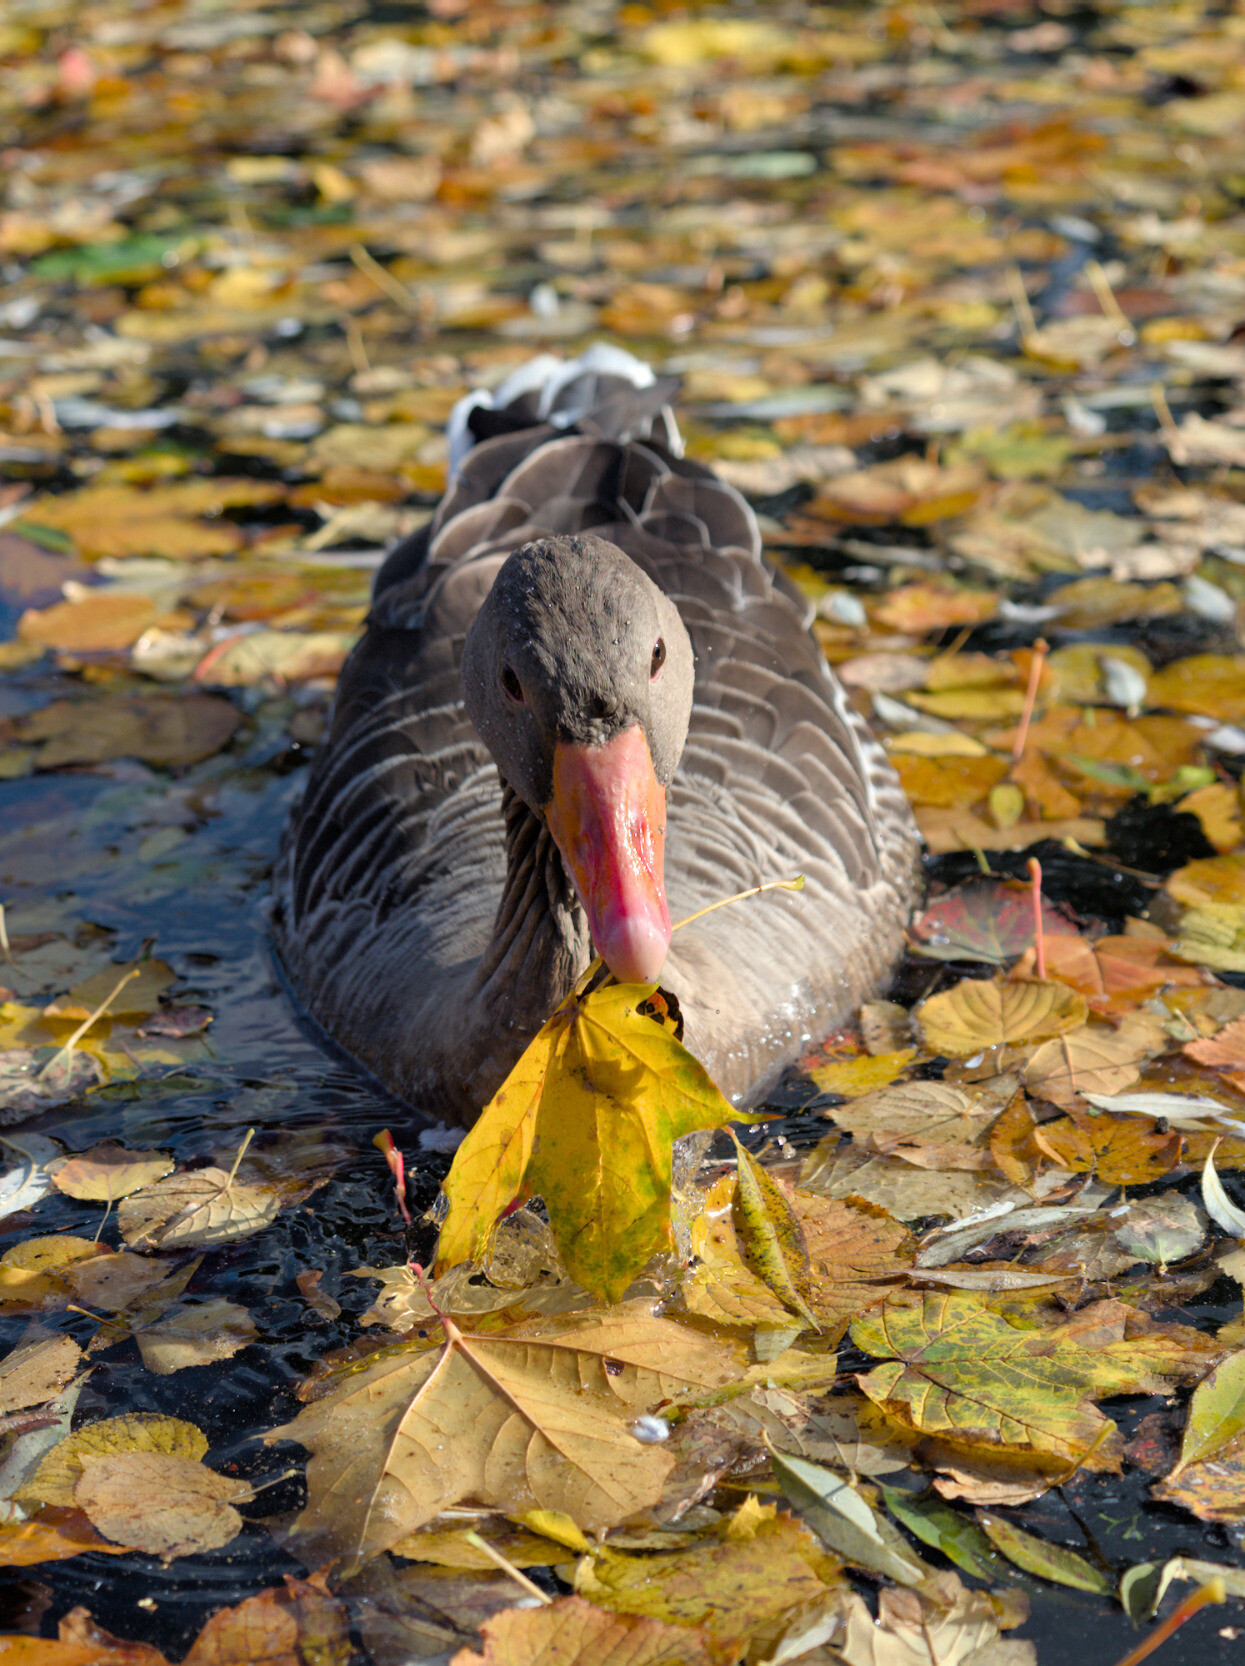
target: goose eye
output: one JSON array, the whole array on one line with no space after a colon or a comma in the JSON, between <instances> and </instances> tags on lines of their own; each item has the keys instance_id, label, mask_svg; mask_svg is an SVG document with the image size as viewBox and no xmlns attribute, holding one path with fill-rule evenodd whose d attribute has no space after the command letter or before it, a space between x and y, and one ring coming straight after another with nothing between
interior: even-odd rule
<instances>
[{"instance_id":1,"label":"goose eye","mask_svg":"<svg viewBox=\"0 0 1245 1666\"><path fill-rule=\"evenodd\" d=\"M517 703L524 703L525 696L519 680L513 669L508 665L504 665L501 674L501 681L508 698Z\"/></svg>"},{"instance_id":2,"label":"goose eye","mask_svg":"<svg viewBox=\"0 0 1245 1666\"><path fill-rule=\"evenodd\" d=\"M654 679L657 675L665 661L666 655L666 647L663 639L659 637L654 646L652 654L650 672L650 680Z\"/></svg>"}]
</instances>

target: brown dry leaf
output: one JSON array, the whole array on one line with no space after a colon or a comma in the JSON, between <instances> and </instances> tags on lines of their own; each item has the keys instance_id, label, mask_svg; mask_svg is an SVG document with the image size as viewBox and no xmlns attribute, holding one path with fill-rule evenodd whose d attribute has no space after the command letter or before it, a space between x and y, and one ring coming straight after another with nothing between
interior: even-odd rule
<instances>
[{"instance_id":1,"label":"brown dry leaf","mask_svg":"<svg viewBox=\"0 0 1245 1666\"><path fill-rule=\"evenodd\" d=\"M589 1660L628 1666L710 1666L710 1657L697 1632L686 1627L661 1624L658 1620L609 1612L574 1595L533 1609L509 1608L482 1624L483 1653L462 1648L453 1656L449 1666L570 1666Z\"/></svg>"},{"instance_id":2,"label":"brown dry leaf","mask_svg":"<svg viewBox=\"0 0 1245 1666\"><path fill-rule=\"evenodd\" d=\"M993 1593L967 1590L954 1572L939 1573L919 1590L887 1586L879 1594L876 1623L860 1596L852 1595L845 1609L845 1635L835 1645L835 1658L850 1666L1037 1666L1036 1646L1031 1642L1002 1639L1000 1629L1017 1625L1027 1617L1027 1604L1008 1612Z\"/></svg>"},{"instance_id":3,"label":"brown dry leaf","mask_svg":"<svg viewBox=\"0 0 1245 1666\"><path fill-rule=\"evenodd\" d=\"M64 1560L87 1552L117 1555L126 1554L126 1547L110 1544L100 1537L84 1514L75 1508L46 1507L29 1519L0 1521L0 1567L10 1568L32 1566L45 1562Z\"/></svg>"},{"instance_id":4,"label":"brown dry leaf","mask_svg":"<svg viewBox=\"0 0 1245 1666\"><path fill-rule=\"evenodd\" d=\"M178 696L152 695L56 701L14 724L17 739L36 746L35 768L52 770L72 765L88 765L128 757L162 768L185 768L214 755L228 744L244 719L228 701L215 696L182 694Z\"/></svg>"},{"instance_id":5,"label":"brown dry leaf","mask_svg":"<svg viewBox=\"0 0 1245 1666\"><path fill-rule=\"evenodd\" d=\"M265 1590L235 1606L220 1609L209 1618L181 1666L346 1666L351 1656L348 1619L343 1605L329 1593L322 1573L313 1573L306 1581L286 1574L284 1587Z\"/></svg>"},{"instance_id":6,"label":"brown dry leaf","mask_svg":"<svg viewBox=\"0 0 1245 1666\"><path fill-rule=\"evenodd\" d=\"M180 1265L171 1258L138 1255L125 1251L100 1253L92 1259L76 1264L66 1272L65 1277L77 1301L84 1306L110 1313L120 1313L141 1308L144 1314L161 1311L169 1301L181 1295L202 1260L197 1258Z\"/></svg>"},{"instance_id":7,"label":"brown dry leaf","mask_svg":"<svg viewBox=\"0 0 1245 1666\"><path fill-rule=\"evenodd\" d=\"M402 1344L352 1374L272 1437L298 1440L315 1454L308 1468L309 1502L294 1528L300 1541L359 1566L467 1495L515 1514L533 1508L564 1510L585 1530L612 1525L658 1499L674 1460L658 1446L642 1444L630 1430L633 1415L684 1389L722 1385L740 1374L735 1352L676 1323L625 1307L527 1323L493 1336L466 1336L448 1321L444 1348Z\"/></svg>"},{"instance_id":8,"label":"brown dry leaf","mask_svg":"<svg viewBox=\"0 0 1245 1666\"><path fill-rule=\"evenodd\" d=\"M579 1564L575 1588L603 1608L674 1624L701 1628L710 1652L720 1660L736 1659L749 1641L762 1641L791 1611L833 1597L835 1606L847 1588L839 1558L828 1553L816 1536L796 1517L750 1499L696 1545L659 1558L627 1555L608 1550Z\"/></svg>"},{"instance_id":9,"label":"brown dry leaf","mask_svg":"<svg viewBox=\"0 0 1245 1666\"><path fill-rule=\"evenodd\" d=\"M932 853L939 854L955 851L981 851L1023 849L1041 839L1073 840L1080 845L1095 846L1106 843L1105 824L1099 819L1087 817L1042 821L1020 821L1005 829L995 826L966 809L944 809L917 806L916 817L921 835Z\"/></svg>"},{"instance_id":10,"label":"brown dry leaf","mask_svg":"<svg viewBox=\"0 0 1245 1666\"><path fill-rule=\"evenodd\" d=\"M1182 1050L1185 1056L1197 1062L1211 1067L1235 1070L1245 1068L1245 1016L1227 1024L1211 1038L1186 1043Z\"/></svg>"},{"instance_id":11,"label":"brown dry leaf","mask_svg":"<svg viewBox=\"0 0 1245 1666\"><path fill-rule=\"evenodd\" d=\"M1071 1034L1060 1036L1035 1049L1021 1072L1028 1091L1064 1107L1075 1106L1086 1092L1107 1095L1121 1092L1137 1080L1144 1060L1155 1050L1149 1029L1140 1032L1126 1025L1117 1031L1089 1023Z\"/></svg>"},{"instance_id":12,"label":"brown dry leaf","mask_svg":"<svg viewBox=\"0 0 1245 1666\"><path fill-rule=\"evenodd\" d=\"M54 1186L64 1194L85 1201L115 1201L159 1180L174 1167L172 1156L158 1151L133 1152L111 1142L106 1142L68 1160L54 1171L51 1177Z\"/></svg>"},{"instance_id":13,"label":"brown dry leaf","mask_svg":"<svg viewBox=\"0 0 1245 1666\"><path fill-rule=\"evenodd\" d=\"M1070 1115L1039 1126L1032 1137L1035 1145L1046 1157L1072 1172L1091 1172L1106 1186L1131 1186L1147 1184L1171 1172L1181 1161L1182 1139L1178 1130L1158 1134L1152 1119L1127 1116L1090 1115L1075 1109Z\"/></svg>"},{"instance_id":14,"label":"brown dry leaf","mask_svg":"<svg viewBox=\"0 0 1245 1666\"><path fill-rule=\"evenodd\" d=\"M220 1475L193 1459L165 1452L145 1451L120 1451L110 1455L81 1452L83 1472L74 1486L73 1501L107 1539L168 1561L218 1548L232 1541L242 1529L242 1518L232 1505L252 1499L253 1491L247 1482Z\"/></svg>"},{"instance_id":15,"label":"brown dry leaf","mask_svg":"<svg viewBox=\"0 0 1245 1666\"><path fill-rule=\"evenodd\" d=\"M1163 1501L1179 1505L1201 1520L1237 1524L1245 1519L1245 1442L1239 1441L1209 1461L1192 1463L1156 1485L1151 1495Z\"/></svg>"},{"instance_id":16,"label":"brown dry leaf","mask_svg":"<svg viewBox=\"0 0 1245 1666\"><path fill-rule=\"evenodd\" d=\"M128 1245L146 1248L189 1248L230 1242L263 1229L275 1218L282 1204L282 1195L274 1186L246 1184L219 1167L211 1167L173 1175L126 1199L118 1211L118 1225Z\"/></svg>"},{"instance_id":17,"label":"brown dry leaf","mask_svg":"<svg viewBox=\"0 0 1245 1666\"><path fill-rule=\"evenodd\" d=\"M256 480L216 478L175 482L144 490L122 485L96 485L54 497L45 497L23 512L23 521L68 532L82 558L158 556L173 560L190 560L215 555L227 555L239 548L243 540L240 529L229 522L214 520L206 524L199 516L217 517L225 508L266 505L278 501L286 494L284 486Z\"/></svg>"},{"instance_id":18,"label":"brown dry leaf","mask_svg":"<svg viewBox=\"0 0 1245 1666\"><path fill-rule=\"evenodd\" d=\"M55 1397L74 1376L81 1358L81 1350L71 1337L42 1335L16 1347L0 1363L0 1416L32 1406L41 1405Z\"/></svg>"},{"instance_id":19,"label":"brown dry leaf","mask_svg":"<svg viewBox=\"0 0 1245 1666\"><path fill-rule=\"evenodd\" d=\"M259 1333L247 1308L223 1298L214 1298L194 1304L185 1304L146 1328L134 1332L144 1365L156 1375L169 1375L179 1370L229 1358L254 1341Z\"/></svg>"},{"instance_id":20,"label":"brown dry leaf","mask_svg":"<svg viewBox=\"0 0 1245 1666\"><path fill-rule=\"evenodd\" d=\"M107 1419L80 1427L50 1450L12 1496L22 1505L51 1505L74 1508L74 1490L83 1473L85 1457L137 1452L173 1455L197 1462L207 1451L207 1440L196 1426L182 1420L151 1413L133 1413Z\"/></svg>"},{"instance_id":21,"label":"brown dry leaf","mask_svg":"<svg viewBox=\"0 0 1245 1666\"><path fill-rule=\"evenodd\" d=\"M68 994L57 998L44 1009L44 1016L79 1021L93 1013L113 992L122 978L128 979L108 1007L109 1016L119 1019L139 1019L147 1016L158 1008L160 995L174 981L175 975L165 961L149 959L109 965L73 987ZM122 1148L113 1143L95 1149L119 1152ZM143 1156L162 1155L144 1152Z\"/></svg>"},{"instance_id":22,"label":"brown dry leaf","mask_svg":"<svg viewBox=\"0 0 1245 1666\"><path fill-rule=\"evenodd\" d=\"M6 1634L0 1641L0 1650L5 1660L17 1663L27 1662L29 1666L169 1666L167 1659L159 1650L146 1644L127 1642L106 1631L95 1622L88 1609L80 1606L72 1609L60 1619L56 1641L48 1641L36 1636ZM113 1551L117 1549L100 1542L99 1549Z\"/></svg>"},{"instance_id":23,"label":"brown dry leaf","mask_svg":"<svg viewBox=\"0 0 1245 1666\"><path fill-rule=\"evenodd\" d=\"M921 1003L915 1015L930 1050L954 1057L969 1056L995 1045L1020 1045L1073 1031L1085 1023L1089 1011L1083 997L1066 986L1054 982L1012 983L967 979Z\"/></svg>"},{"instance_id":24,"label":"brown dry leaf","mask_svg":"<svg viewBox=\"0 0 1245 1666\"><path fill-rule=\"evenodd\" d=\"M18 621L19 640L47 648L71 652L120 652L132 646L156 620L159 612L156 603L147 595L108 589L86 591L76 600L58 602L43 610L28 609Z\"/></svg>"}]
</instances>

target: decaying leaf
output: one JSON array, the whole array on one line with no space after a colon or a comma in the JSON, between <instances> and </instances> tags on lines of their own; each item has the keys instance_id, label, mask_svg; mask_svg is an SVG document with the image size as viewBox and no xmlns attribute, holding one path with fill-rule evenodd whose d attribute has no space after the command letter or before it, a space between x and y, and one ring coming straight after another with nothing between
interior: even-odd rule
<instances>
[{"instance_id":1,"label":"decaying leaf","mask_svg":"<svg viewBox=\"0 0 1245 1666\"><path fill-rule=\"evenodd\" d=\"M1212 1371L1195 1389L1189 1406L1176 1475L1193 1464L1206 1462L1232 1446L1245 1432L1245 1350L1232 1354Z\"/></svg>"},{"instance_id":2,"label":"decaying leaf","mask_svg":"<svg viewBox=\"0 0 1245 1666\"><path fill-rule=\"evenodd\" d=\"M695 1631L641 1616L612 1613L575 1595L532 1609L509 1608L481 1626L485 1646L480 1654L463 1647L452 1658L450 1666L552 1666L552 1662L581 1660L626 1661L629 1666L710 1666L711 1658Z\"/></svg>"},{"instance_id":3,"label":"decaying leaf","mask_svg":"<svg viewBox=\"0 0 1245 1666\"><path fill-rule=\"evenodd\" d=\"M56 1188L67 1195L82 1200L115 1201L154 1183L168 1173L173 1166L173 1158L162 1152L132 1152L109 1141L67 1160L54 1171L52 1179Z\"/></svg>"},{"instance_id":4,"label":"decaying leaf","mask_svg":"<svg viewBox=\"0 0 1245 1666\"><path fill-rule=\"evenodd\" d=\"M179 1370L231 1357L257 1338L257 1328L247 1308L223 1298L215 1298L199 1303L182 1305L149 1326L135 1331L135 1336L144 1365L157 1375L168 1375Z\"/></svg>"},{"instance_id":5,"label":"decaying leaf","mask_svg":"<svg viewBox=\"0 0 1245 1666\"><path fill-rule=\"evenodd\" d=\"M401 1344L357 1372L277 1433L301 1442L315 1454L308 1468L309 1502L295 1526L300 1541L327 1555L343 1555L355 1566L398 1541L468 1494L513 1514L535 1508L566 1510L583 1528L610 1526L657 1499L674 1462L658 1444L644 1444L631 1430L636 1416L680 1388L720 1386L740 1369L728 1350L671 1321L625 1310L530 1323L497 1335L469 1337L449 1323L443 1348Z\"/></svg>"},{"instance_id":6,"label":"decaying leaf","mask_svg":"<svg viewBox=\"0 0 1245 1666\"><path fill-rule=\"evenodd\" d=\"M215 1549L230 1542L241 1529L242 1519L233 1506L254 1496L248 1483L216 1473L194 1459L169 1452L129 1450L105 1454L81 1450L79 1457L83 1471L73 1488L73 1501L107 1539L167 1560Z\"/></svg>"},{"instance_id":7,"label":"decaying leaf","mask_svg":"<svg viewBox=\"0 0 1245 1666\"><path fill-rule=\"evenodd\" d=\"M81 1350L71 1337L43 1335L19 1345L0 1362L0 1416L23 1408L43 1404L59 1393L75 1374L81 1357Z\"/></svg>"},{"instance_id":8,"label":"decaying leaf","mask_svg":"<svg viewBox=\"0 0 1245 1666\"><path fill-rule=\"evenodd\" d=\"M928 1048L955 1057L969 1056L995 1045L1020 1045L1075 1030L1085 1023L1088 1012L1083 996L1058 983L1001 983L969 979L923 1002L916 1015Z\"/></svg>"},{"instance_id":9,"label":"decaying leaf","mask_svg":"<svg viewBox=\"0 0 1245 1666\"><path fill-rule=\"evenodd\" d=\"M192 1248L229 1242L261 1230L275 1218L284 1199L272 1186L244 1183L222 1168L210 1167L170 1176L126 1198L118 1212L119 1227L127 1244L144 1248Z\"/></svg>"},{"instance_id":10,"label":"decaying leaf","mask_svg":"<svg viewBox=\"0 0 1245 1666\"><path fill-rule=\"evenodd\" d=\"M939 898L918 917L911 927L913 952L936 959L976 959L1003 964L1018 957L1034 943L1034 915L1031 887L1015 882L991 881L960 886ZM1055 906L1042 902L1042 926L1045 937L1076 934L1074 925Z\"/></svg>"},{"instance_id":11,"label":"decaying leaf","mask_svg":"<svg viewBox=\"0 0 1245 1666\"><path fill-rule=\"evenodd\" d=\"M181 1666L288 1666L345 1666L351 1655L348 1619L343 1605L328 1592L322 1572L303 1580L286 1574L283 1586L263 1591L235 1606L220 1609L208 1619Z\"/></svg>"},{"instance_id":12,"label":"decaying leaf","mask_svg":"<svg viewBox=\"0 0 1245 1666\"><path fill-rule=\"evenodd\" d=\"M853 1595L847 1609L844 1636L836 1651L846 1666L1038 1666L1035 1644L1001 1639L1000 1628L1019 1624L1027 1615L1027 1607L1005 1611L989 1593L968 1591L953 1572L936 1574L921 1592L892 1587L880 1591L877 1622L862 1599Z\"/></svg>"},{"instance_id":13,"label":"decaying leaf","mask_svg":"<svg viewBox=\"0 0 1245 1666\"><path fill-rule=\"evenodd\" d=\"M197 1463L207 1452L207 1440L194 1424L178 1419L149 1413L131 1413L82 1426L54 1447L13 1494L19 1503L75 1508L74 1490L84 1471L84 1458L146 1453L179 1457Z\"/></svg>"}]
</instances>

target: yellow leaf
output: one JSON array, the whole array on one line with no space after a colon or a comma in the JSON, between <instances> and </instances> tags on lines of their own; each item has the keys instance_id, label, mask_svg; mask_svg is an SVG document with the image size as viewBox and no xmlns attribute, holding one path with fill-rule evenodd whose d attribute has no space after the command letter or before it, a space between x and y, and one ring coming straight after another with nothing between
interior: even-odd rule
<instances>
[{"instance_id":1,"label":"yellow leaf","mask_svg":"<svg viewBox=\"0 0 1245 1666\"><path fill-rule=\"evenodd\" d=\"M802 1225L776 1181L745 1149L731 1133L737 1156L737 1185L733 1211L736 1231L745 1256L761 1279L791 1311L817 1329L817 1325L800 1290L808 1286L811 1272Z\"/></svg>"},{"instance_id":2,"label":"yellow leaf","mask_svg":"<svg viewBox=\"0 0 1245 1666\"><path fill-rule=\"evenodd\" d=\"M810 1070L809 1075L822 1091L854 1099L884 1087L895 1081L916 1057L916 1049L909 1048L900 1050L833 1061Z\"/></svg>"},{"instance_id":3,"label":"yellow leaf","mask_svg":"<svg viewBox=\"0 0 1245 1666\"><path fill-rule=\"evenodd\" d=\"M711 1658L697 1633L687 1627L669 1626L651 1619L611 1613L574 1595L531 1609L508 1607L482 1623L483 1653L463 1647L452 1658L449 1666L553 1666L553 1662L626 1662L628 1666L711 1666Z\"/></svg>"},{"instance_id":4,"label":"yellow leaf","mask_svg":"<svg viewBox=\"0 0 1245 1666\"><path fill-rule=\"evenodd\" d=\"M84 1471L84 1457L140 1452L172 1455L198 1462L208 1451L207 1439L193 1423L152 1413L131 1413L103 1420L80 1427L51 1449L13 1495L21 1504L50 1504L72 1508L75 1488Z\"/></svg>"},{"instance_id":5,"label":"yellow leaf","mask_svg":"<svg viewBox=\"0 0 1245 1666\"><path fill-rule=\"evenodd\" d=\"M1242 842L1245 833L1241 819L1241 800L1237 790L1223 782L1216 782L1187 795L1179 801L1178 809L1196 815L1210 843L1221 853L1229 852Z\"/></svg>"},{"instance_id":6,"label":"yellow leaf","mask_svg":"<svg viewBox=\"0 0 1245 1666\"><path fill-rule=\"evenodd\" d=\"M1220 855L1216 857L1196 860L1185 865L1168 876L1163 888L1178 902L1194 908L1214 904L1245 905L1245 855Z\"/></svg>"},{"instance_id":7,"label":"yellow leaf","mask_svg":"<svg viewBox=\"0 0 1245 1666\"><path fill-rule=\"evenodd\" d=\"M94 1012L130 972L138 972L120 990L108 1006L111 1017L133 1019L147 1017L158 1008L160 994L175 980L171 968L161 960L145 960L136 962L110 965L77 985L66 995L57 998L44 1009L44 1017L80 1021Z\"/></svg>"},{"instance_id":8,"label":"yellow leaf","mask_svg":"<svg viewBox=\"0 0 1245 1666\"><path fill-rule=\"evenodd\" d=\"M1245 718L1245 656L1199 654L1172 663L1153 673L1150 679L1148 700L1151 705L1213 718L1226 723L1235 723Z\"/></svg>"},{"instance_id":9,"label":"yellow leaf","mask_svg":"<svg viewBox=\"0 0 1245 1666\"><path fill-rule=\"evenodd\" d=\"M679 1043L665 1019L665 1003L659 992L641 986L609 985L586 996L573 997L545 1024L460 1147L444 1187L451 1207L442 1232L438 1269L481 1256L495 1218L521 1189L544 1198L558 1250L573 1280L606 1300L616 1300L650 1258L670 1243L669 1204L672 1142L683 1134L740 1119L699 1064Z\"/></svg>"},{"instance_id":10,"label":"yellow leaf","mask_svg":"<svg viewBox=\"0 0 1245 1666\"><path fill-rule=\"evenodd\" d=\"M1076 1029L1086 1021L1089 1009L1082 995L1055 982L1007 983L968 979L926 1000L915 1012L927 1045L933 1051L955 1057L967 1056L996 1045L1013 1045L1041 1040Z\"/></svg>"}]
</instances>

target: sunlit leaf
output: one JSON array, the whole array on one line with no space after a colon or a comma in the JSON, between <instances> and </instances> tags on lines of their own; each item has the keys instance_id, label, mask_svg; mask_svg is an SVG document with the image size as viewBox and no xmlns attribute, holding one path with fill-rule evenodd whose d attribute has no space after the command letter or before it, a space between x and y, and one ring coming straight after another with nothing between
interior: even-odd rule
<instances>
[{"instance_id":1,"label":"sunlit leaf","mask_svg":"<svg viewBox=\"0 0 1245 1666\"><path fill-rule=\"evenodd\" d=\"M929 1049L957 1057L977 1053L990 1046L1040 1041L1078 1028L1085 1022L1088 1010L1082 996L1057 983L1001 983L967 979L923 1002L915 1014Z\"/></svg>"}]
</instances>

